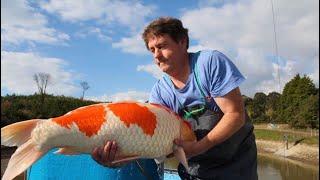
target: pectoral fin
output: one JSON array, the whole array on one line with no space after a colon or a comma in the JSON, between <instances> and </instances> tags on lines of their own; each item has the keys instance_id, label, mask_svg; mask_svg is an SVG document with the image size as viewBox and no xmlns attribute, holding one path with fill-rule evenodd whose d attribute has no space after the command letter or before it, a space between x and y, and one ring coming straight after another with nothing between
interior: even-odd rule
<instances>
[{"instance_id":1,"label":"pectoral fin","mask_svg":"<svg viewBox=\"0 0 320 180\"><path fill-rule=\"evenodd\" d=\"M185 167L188 172L189 168L186 156L184 151L182 147L178 146L175 145L174 148L174 155L177 160Z\"/></svg>"},{"instance_id":2,"label":"pectoral fin","mask_svg":"<svg viewBox=\"0 0 320 180\"><path fill-rule=\"evenodd\" d=\"M114 164L119 163L126 162L139 159L142 157L140 156L135 155L131 156L121 156L115 157L117 158L113 161L111 162Z\"/></svg>"},{"instance_id":3,"label":"pectoral fin","mask_svg":"<svg viewBox=\"0 0 320 180\"><path fill-rule=\"evenodd\" d=\"M155 159L156 164L161 164L163 161L164 163L164 161L166 158L166 156L162 156L162 157L155 158L154 161Z\"/></svg>"}]
</instances>

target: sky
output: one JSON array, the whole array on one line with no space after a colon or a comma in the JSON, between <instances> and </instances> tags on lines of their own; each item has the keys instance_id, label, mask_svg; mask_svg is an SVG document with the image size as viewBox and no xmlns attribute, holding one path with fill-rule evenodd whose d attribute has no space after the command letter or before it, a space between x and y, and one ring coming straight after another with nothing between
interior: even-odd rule
<instances>
[{"instance_id":1,"label":"sky","mask_svg":"<svg viewBox=\"0 0 320 180\"><path fill-rule=\"evenodd\" d=\"M90 87L85 93L85 99L101 101L112 101L131 100L144 101L148 99L149 93L155 82L163 75L153 61L153 57L147 50L141 37L144 27L153 20L161 16L169 16L181 19L184 25L189 31L190 40L189 53L207 49L217 50L227 55L235 64L247 79L240 87L242 94L253 97L256 92L263 92L267 94L274 91L281 92L285 84L297 74L309 76L319 88L319 0L219 0L186 0L182 1L140 0L123 1L115 0L1 0L1 96L13 94L20 95L30 95L38 91L32 75L43 72L50 74L51 79L47 89L47 94L70 96L78 98L83 94L80 84L83 80L88 83Z\"/></svg>"}]
</instances>

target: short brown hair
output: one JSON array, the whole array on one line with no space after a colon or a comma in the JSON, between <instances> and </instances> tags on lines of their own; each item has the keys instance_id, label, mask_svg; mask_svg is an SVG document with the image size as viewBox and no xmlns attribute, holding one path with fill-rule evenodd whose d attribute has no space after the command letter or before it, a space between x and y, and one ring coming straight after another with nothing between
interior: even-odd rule
<instances>
[{"instance_id":1,"label":"short brown hair","mask_svg":"<svg viewBox=\"0 0 320 180\"><path fill-rule=\"evenodd\" d=\"M188 29L184 28L182 22L178 19L170 17L161 17L151 22L144 30L142 37L145 43L147 49L149 49L148 46L148 42L150 37L153 36L157 36L166 34L170 36L175 42L177 42L185 38L186 38L187 42L187 47L188 49L189 45Z\"/></svg>"}]
</instances>

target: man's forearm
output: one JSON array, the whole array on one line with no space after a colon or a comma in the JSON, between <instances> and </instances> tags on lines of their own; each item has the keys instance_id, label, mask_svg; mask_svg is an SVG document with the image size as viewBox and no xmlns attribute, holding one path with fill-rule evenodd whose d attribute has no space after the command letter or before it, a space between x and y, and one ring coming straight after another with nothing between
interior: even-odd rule
<instances>
[{"instance_id":1,"label":"man's forearm","mask_svg":"<svg viewBox=\"0 0 320 180\"><path fill-rule=\"evenodd\" d=\"M200 140L199 144L204 153L207 150L216 145L221 143L230 137L236 132L243 126L245 122L244 113L235 112L233 113L228 113L224 114L224 115L215 127L201 140Z\"/></svg>"}]
</instances>

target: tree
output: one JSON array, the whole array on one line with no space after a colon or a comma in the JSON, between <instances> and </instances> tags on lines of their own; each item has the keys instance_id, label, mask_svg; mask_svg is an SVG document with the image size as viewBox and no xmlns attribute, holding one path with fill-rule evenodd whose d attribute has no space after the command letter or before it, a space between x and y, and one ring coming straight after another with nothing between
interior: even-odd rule
<instances>
[{"instance_id":1,"label":"tree","mask_svg":"<svg viewBox=\"0 0 320 180\"><path fill-rule=\"evenodd\" d=\"M242 95L242 96L244 103L245 108L248 115L250 119L252 119L253 111L253 99L244 95Z\"/></svg>"},{"instance_id":2,"label":"tree","mask_svg":"<svg viewBox=\"0 0 320 180\"><path fill-rule=\"evenodd\" d=\"M46 90L47 86L48 85L51 78L50 74L41 72L39 73L37 73L33 75L33 78L37 85L38 89L40 95L45 94L46 94Z\"/></svg>"},{"instance_id":3,"label":"tree","mask_svg":"<svg viewBox=\"0 0 320 180\"><path fill-rule=\"evenodd\" d=\"M38 73L37 73L33 75L33 78L37 85L39 94L41 95L41 103L45 102L44 101L44 98L46 93L46 89L51 79L51 78L50 74L42 72Z\"/></svg>"},{"instance_id":4,"label":"tree","mask_svg":"<svg viewBox=\"0 0 320 180\"><path fill-rule=\"evenodd\" d=\"M319 128L319 94L315 95L312 95L307 98L303 100L298 108L297 113L294 117L290 123L293 127L300 128L307 128L305 127L312 128Z\"/></svg>"},{"instance_id":5,"label":"tree","mask_svg":"<svg viewBox=\"0 0 320 180\"><path fill-rule=\"evenodd\" d=\"M80 84L81 85L83 92L82 90L82 95L80 99L83 100L86 89L87 90L90 88L87 82L85 81L84 81L80 82Z\"/></svg>"},{"instance_id":6,"label":"tree","mask_svg":"<svg viewBox=\"0 0 320 180\"><path fill-rule=\"evenodd\" d=\"M298 73L294 78L287 83L284 88L283 93L280 99L280 109L278 118L284 120L293 127L302 128L309 126L316 126L309 123L316 121L319 116L318 111L313 108L315 107L319 107L315 105L320 102L316 97L318 91L312 81L309 77L305 76L301 78Z\"/></svg>"},{"instance_id":7,"label":"tree","mask_svg":"<svg viewBox=\"0 0 320 180\"><path fill-rule=\"evenodd\" d=\"M253 117L251 117L254 122L265 122L267 119L267 117L265 113L265 109L267 101L267 97L264 93L260 92L257 92L254 96L252 104L252 109L253 111L251 115Z\"/></svg>"},{"instance_id":8,"label":"tree","mask_svg":"<svg viewBox=\"0 0 320 180\"><path fill-rule=\"evenodd\" d=\"M282 95L277 92L272 92L268 94L267 99L266 105L265 108L265 112L269 119L270 123L274 123L276 120L277 115L277 111L279 111L279 100L281 96Z\"/></svg>"}]
</instances>

